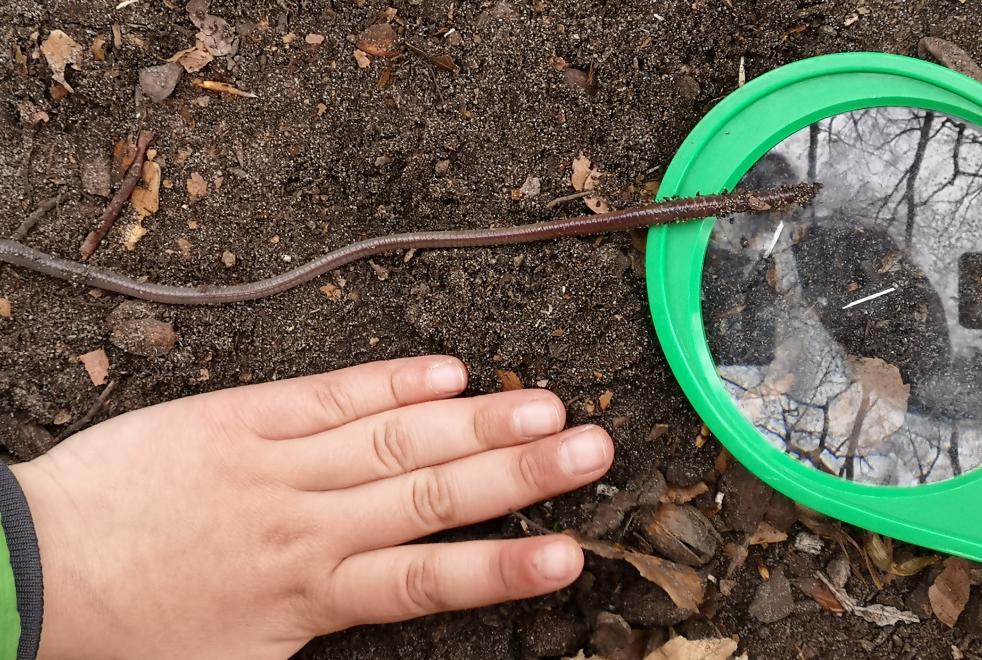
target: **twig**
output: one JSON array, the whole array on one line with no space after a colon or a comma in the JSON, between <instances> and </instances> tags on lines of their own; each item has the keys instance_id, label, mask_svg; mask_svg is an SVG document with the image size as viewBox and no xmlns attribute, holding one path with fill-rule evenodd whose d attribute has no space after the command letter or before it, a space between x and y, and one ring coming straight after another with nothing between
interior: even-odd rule
<instances>
[{"instance_id":1,"label":"twig","mask_svg":"<svg viewBox=\"0 0 982 660\"><path fill-rule=\"evenodd\" d=\"M85 415L58 434L56 440L60 441L72 435L80 430L93 420L103 408L107 400L111 395L117 386L117 381L114 379L109 382L88 410Z\"/></svg>"},{"instance_id":2,"label":"twig","mask_svg":"<svg viewBox=\"0 0 982 660\"><path fill-rule=\"evenodd\" d=\"M132 194L142 174L142 168L147 148L154 136L151 131L141 131L138 138L135 157L119 189L108 205L100 218L98 227L87 235L80 248L82 260L88 259L94 252L102 240L115 223Z\"/></svg>"},{"instance_id":3,"label":"twig","mask_svg":"<svg viewBox=\"0 0 982 660\"><path fill-rule=\"evenodd\" d=\"M17 241L21 241L31 230L36 225L38 221L52 209L65 201L69 196L67 193L63 192L57 195L43 201L38 206L20 225L11 235L11 239Z\"/></svg>"},{"instance_id":4,"label":"twig","mask_svg":"<svg viewBox=\"0 0 982 660\"><path fill-rule=\"evenodd\" d=\"M523 528L525 528L526 533L533 532L540 534L547 535L555 534L550 530L541 524L533 520L519 512L512 512L511 516L523 524Z\"/></svg>"},{"instance_id":5,"label":"twig","mask_svg":"<svg viewBox=\"0 0 982 660\"><path fill-rule=\"evenodd\" d=\"M552 200L545 205L545 208L552 209L564 203L586 197L592 194L596 194L596 190L585 190L582 191L559 197Z\"/></svg>"}]
</instances>

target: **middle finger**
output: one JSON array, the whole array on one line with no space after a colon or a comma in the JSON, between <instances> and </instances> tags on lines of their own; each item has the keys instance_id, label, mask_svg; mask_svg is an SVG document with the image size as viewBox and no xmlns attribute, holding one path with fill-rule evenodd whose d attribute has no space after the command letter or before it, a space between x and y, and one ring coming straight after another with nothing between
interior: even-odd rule
<instances>
[{"instance_id":1,"label":"middle finger","mask_svg":"<svg viewBox=\"0 0 982 660\"><path fill-rule=\"evenodd\" d=\"M583 426L528 444L484 452L437 466L327 494L332 510L348 510L364 518L357 525L368 533L351 535L349 552L362 552L407 542L447 529L491 519L525 507L531 504L585 485L602 476L610 466L613 456L613 444L608 434L598 426Z\"/></svg>"}]
</instances>

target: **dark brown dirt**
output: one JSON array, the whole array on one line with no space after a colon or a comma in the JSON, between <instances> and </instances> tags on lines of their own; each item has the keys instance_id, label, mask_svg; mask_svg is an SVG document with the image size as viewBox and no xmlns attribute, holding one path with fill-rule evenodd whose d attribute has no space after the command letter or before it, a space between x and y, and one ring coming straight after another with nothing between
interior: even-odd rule
<instances>
[{"instance_id":1,"label":"dark brown dirt","mask_svg":"<svg viewBox=\"0 0 982 660\"><path fill-rule=\"evenodd\" d=\"M161 191L160 208L135 252L126 253L117 227L91 261L164 283L232 283L268 275L355 239L394 231L472 227L522 222L584 211L580 201L550 212L544 203L569 192L570 162L582 151L611 175L604 185L616 206L641 200L643 183L659 177L687 132L718 100L735 88L741 57L749 79L793 59L843 50L876 50L915 55L918 38L933 34L955 42L982 59L982 12L975 0L868 0L855 24L843 25L858 6L853 0L666 0L486 2L394 1L409 40L434 55L449 54L462 69L455 75L410 54L391 66L391 84L379 90L383 62L361 70L352 57L354 38L384 11L382 2L214 1L210 11L243 28L234 70L216 60L202 74L255 92L258 99L211 95L207 107L191 103L203 94L186 75L170 98L137 119L132 98L139 70L193 44L193 29L182 7L145 0L118 12L107 2L8 0L0 12L0 234L8 236L40 201L66 188L74 198L43 219L26 239L31 245L72 258L106 201L80 192L79 164L109 156L114 142L142 127L154 130L164 177L175 184ZM74 356L103 347L120 386L113 397L112 414L208 390L317 372L375 359L433 352L457 354L471 367L473 393L499 389L495 369L515 370L528 385L544 379L570 406L570 423L596 422L612 430L619 456L604 483L619 487L657 467L673 486L704 480L721 448L714 439L695 449L700 426L670 374L651 327L638 260L629 235L513 248L420 253L406 263L400 254L374 262L389 271L384 281L367 262L343 268L342 302L327 299L311 284L270 300L221 308L164 308L159 313L180 335L176 349L157 359L127 353L110 343L106 317L121 301L117 296L95 297L59 282L0 267L0 295L10 299L14 318L0 321L0 407L4 428L38 425L57 435L59 411L81 418L98 394ZM586 642L595 609L638 611L620 592L642 589L634 572L592 557L581 587L547 598L394 626L360 629L313 642L300 658L512 658L573 652ZM757 560L789 575L824 566L838 551L832 543L819 558L798 554L790 542L752 551L731 594L675 629L688 635L737 635L750 657L952 657L952 644L978 655L982 607L971 606L954 632L936 621L886 628L816 610L797 589L795 614L763 626L747 613L760 581ZM49 73L31 35L57 28L87 47L98 34L109 40L108 59L67 72L76 93L57 103L49 94ZM578 526L601 496L591 487L534 508L528 514L555 529ZM900 579L878 593L854 578L849 592L901 607L919 578ZM596 92L591 97L551 65L556 55L582 71L594 67ZM522 530L507 519L459 531L447 538L511 536ZM36 131L22 125L15 104L28 99L51 115ZM185 182L196 171L211 185L207 198L188 207ZM531 175L542 179L540 196L515 202L511 193ZM714 576L724 575L727 560L720 554L708 566ZM28 73L19 73L13 45L28 55ZM596 398L608 388L615 398L602 414ZM123 47L112 48L112 23L122 25ZM649 442L649 429L667 423L668 432ZM318 47L303 43L311 32L327 37ZM226 249L238 256L232 269L221 263ZM286 31L298 36L288 48L282 41ZM461 39L440 37L451 26ZM184 257L177 239L191 241Z\"/></svg>"}]
</instances>

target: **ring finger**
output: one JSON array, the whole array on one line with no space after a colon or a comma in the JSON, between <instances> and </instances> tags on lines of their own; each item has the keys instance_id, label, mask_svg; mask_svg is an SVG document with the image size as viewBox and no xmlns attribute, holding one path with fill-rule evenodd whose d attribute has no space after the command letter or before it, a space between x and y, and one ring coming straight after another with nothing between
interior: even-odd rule
<instances>
[{"instance_id":1,"label":"ring finger","mask_svg":"<svg viewBox=\"0 0 982 660\"><path fill-rule=\"evenodd\" d=\"M583 426L528 444L485 452L433 467L417 470L408 474L326 494L332 510L358 511L364 518L364 526L375 531L370 535L357 535L349 541L349 552L361 552L407 542L443 530L494 518L592 482L606 472L613 458L613 443L605 431L597 426Z\"/></svg>"}]
</instances>

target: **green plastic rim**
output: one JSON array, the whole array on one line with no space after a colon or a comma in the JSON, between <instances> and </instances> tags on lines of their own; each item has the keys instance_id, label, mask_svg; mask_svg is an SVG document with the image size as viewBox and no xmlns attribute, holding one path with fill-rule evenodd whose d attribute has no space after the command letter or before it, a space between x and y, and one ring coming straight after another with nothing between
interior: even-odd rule
<instances>
[{"instance_id":1,"label":"green plastic rim","mask_svg":"<svg viewBox=\"0 0 982 660\"><path fill-rule=\"evenodd\" d=\"M717 372L706 338L701 307L702 268L715 218L658 228L648 232L646 271L650 309L661 346L682 389L700 417L736 459L765 482L801 504L854 525L921 546L982 561L982 525L965 514L982 504L982 470L976 470L953 479L914 487L875 486L847 481L807 466L769 444L730 398ZM665 174L659 190L659 198L714 193L732 189L759 158L800 129L830 116L870 107L901 106L933 110L982 126L982 84L949 69L916 59L880 53L842 53L803 60L769 72L731 94L706 115L685 140Z\"/></svg>"}]
</instances>

